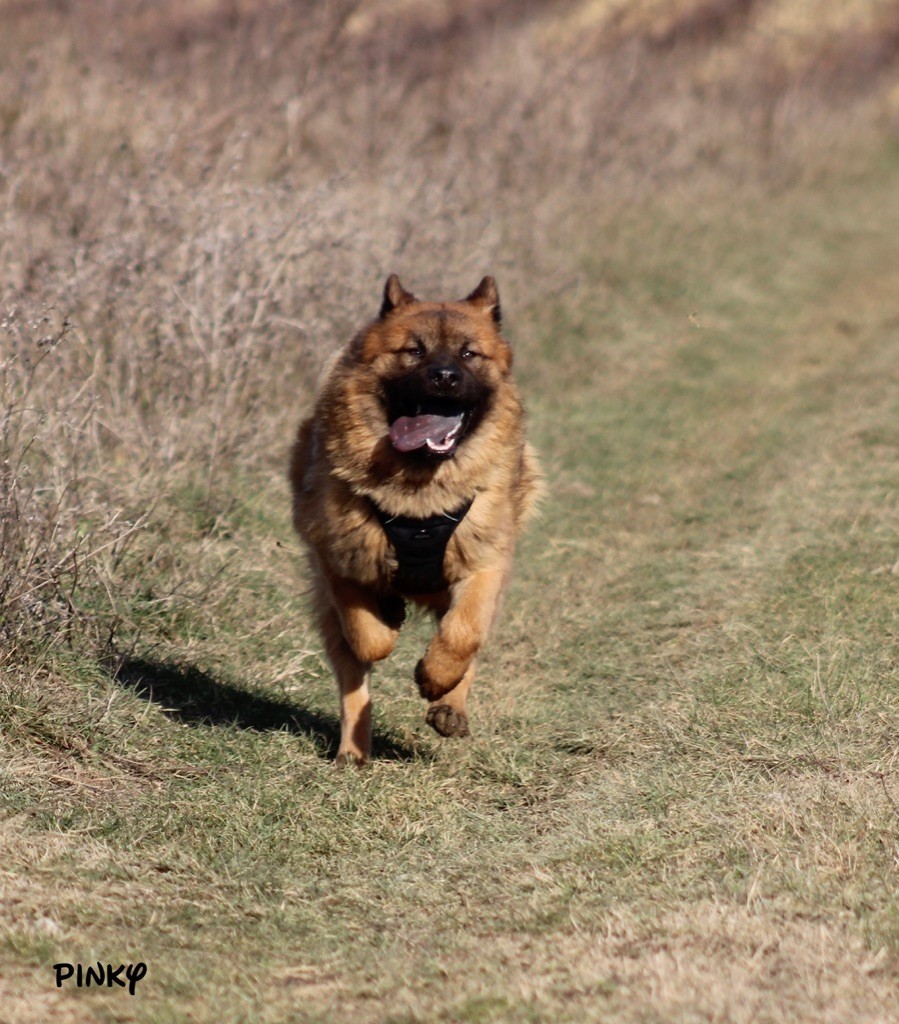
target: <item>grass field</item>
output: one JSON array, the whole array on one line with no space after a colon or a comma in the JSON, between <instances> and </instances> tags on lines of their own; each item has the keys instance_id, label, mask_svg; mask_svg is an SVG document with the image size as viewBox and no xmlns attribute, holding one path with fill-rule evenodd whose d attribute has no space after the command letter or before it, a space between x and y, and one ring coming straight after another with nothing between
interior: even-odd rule
<instances>
[{"instance_id":1,"label":"grass field","mask_svg":"<svg viewBox=\"0 0 899 1024\"><path fill-rule=\"evenodd\" d=\"M406 178L389 178L391 154L369 153L363 170L401 190L421 176L411 212L434 217L411 241L372 181L342 180L320 124L298 129L309 163L262 145L275 131L263 110L253 167L220 170L245 144L240 125L210 128L214 73L196 38L177 49L204 87L183 101L222 146L207 180L173 134L166 169L151 168L134 132L129 154L109 151L78 120L50 122L50 87L69 80L55 40L41 59L33 21L10 8L22 79L43 73L44 98L20 99L4 113L4 393L0 615L0 1021L7 1022L432 1022L899 1022L899 673L897 599L899 568L899 146L889 103L896 66L831 95L817 82L783 86L798 120L777 129L721 92L720 133L761 124L741 157L705 159L711 128L701 125L687 172L680 141L641 187L625 184L657 135L650 105L607 163L608 180L586 183L577 167L548 187L545 124L514 172L533 192L479 196L453 220L445 207L468 194L456 184L432 195L426 175L475 173L508 142L500 124L490 152L465 148L478 125L404 144ZM415 621L375 676L375 760L367 771L335 771L337 697L303 598L305 565L290 527L285 452L325 350L377 309L379 278L396 269L417 292L464 294L485 271L498 274L534 443L550 483L542 518L522 543L502 622L473 691L470 742L442 741L427 728L411 677L429 626ZM687 41L639 58L672 82L757 43L692 22ZM491 23L491 44L564 66L565 4L543 25L525 4L521 24ZM147 963L135 992L55 987L53 963ZM83 111L114 117L130 92L108 94L93 82L100 60L76 92ZM148 44L145 89L181 88L177 60ZM316 51L371 27L347 4L333 34L316 22ZM303 88L364 92L307 74ZM86 29L67 24L76 69ZM889 4L840 6L881 18ZM157 145L162 115L140 128Z\"/></svg>"}]
</instances>

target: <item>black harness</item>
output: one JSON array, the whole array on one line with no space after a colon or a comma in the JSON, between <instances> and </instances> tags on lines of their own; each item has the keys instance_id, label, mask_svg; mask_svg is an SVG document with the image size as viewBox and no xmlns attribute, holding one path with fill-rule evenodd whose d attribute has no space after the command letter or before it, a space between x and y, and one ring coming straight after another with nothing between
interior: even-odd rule
<instances>
[{"instance_id":1,"label":"black harness","mask_svg":"<svg viewBox=\"0 0 899 1024\"><path fill-rule=\"evenodd\" d=\"M399 592L408 594L432 593L448 587L443 566L448 543L458 525L468 512L473 502L473 498L459 508L423 519L401 516L390 516L372 502L373 508L396 555L398 565L392 584Z\"/></svg>"}]
</instances>

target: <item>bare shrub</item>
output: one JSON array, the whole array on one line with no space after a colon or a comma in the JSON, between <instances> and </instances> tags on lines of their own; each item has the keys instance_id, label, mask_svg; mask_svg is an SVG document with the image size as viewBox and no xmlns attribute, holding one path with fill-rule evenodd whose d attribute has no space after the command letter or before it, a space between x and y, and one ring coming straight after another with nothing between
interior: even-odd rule
<instances>
[{"instance_id":1,"label":"bare shrub","mask_svg":"<svg viewBox=\"0 0 899 1024\"><path fill-rule=\"evenodd\" d=\"M11 308L1 321L0 396L3 405L0 421L0 634L3 640L0 663L9 662L37 643L71 641L76 628L81 637L87 627L95 638L110 622L84 602L95 588L108 588L129 541L141 523L125 521L120 510L111 510L106 493L92 477L97 455L94 438L99 408L94 376L89 366L63 383L62 378L74 371L79 359L62 359L60 350L77 343L71 323L51 310L29 320Z\"/></svg>"}]
</instances>

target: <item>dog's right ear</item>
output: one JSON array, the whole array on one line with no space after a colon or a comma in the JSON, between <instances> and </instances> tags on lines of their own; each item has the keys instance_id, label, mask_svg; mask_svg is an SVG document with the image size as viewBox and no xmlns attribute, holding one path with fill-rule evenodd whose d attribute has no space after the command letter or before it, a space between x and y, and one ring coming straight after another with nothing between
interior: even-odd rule
<instances>
[{"instance_id":1,"label":"dog's right ear","mask_svg":"<svg viewBox=\"0 0 899 1024\"><path fill-rule=\"evenodd\" d=\"M416 301L414 296L403 288L398 276L394 273L389 276L385 285L383 299L379 315L382 320L394 310Z\"/></svg>"}]
</instances>

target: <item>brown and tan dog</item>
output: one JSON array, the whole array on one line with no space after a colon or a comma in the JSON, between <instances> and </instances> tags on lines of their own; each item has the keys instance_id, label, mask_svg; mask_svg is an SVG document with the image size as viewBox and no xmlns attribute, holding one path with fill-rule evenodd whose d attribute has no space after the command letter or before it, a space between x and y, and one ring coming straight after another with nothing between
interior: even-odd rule
<instances>
[{"instance_id":1,"label":"brown and tan dog","mask_svg":"<svg viewBox=\"0 0 899 1024\"><path fill-rule=\"evenodd\" d=\"M534 453L524 440L522 406L510 373L513 355L500 333L500 307L495 281L487 276L464 301L443 303L419 302L392 275L387 281L379 317L360 332L336 358L323 377L312 416L301 424L290 461L294 525L310 550L317 609L325 647L337 677L341 703L340 763L366 761L371 751L371 710L368 683L371 666L392 652L408 599L433 611L440 624L414 674L422 696L430 702L426 721L442 736L468 736L466 699L475 671L475 659L487 637L510 571L515 541L537 497L541 481Z\"/></svg>"}]
</instances>

